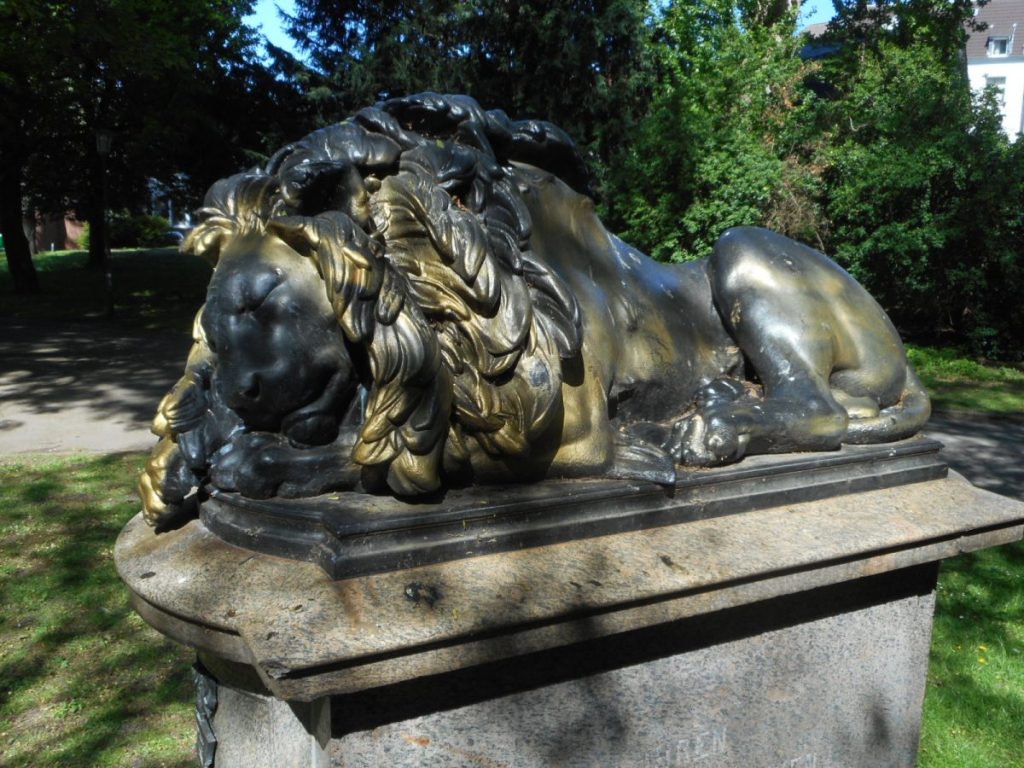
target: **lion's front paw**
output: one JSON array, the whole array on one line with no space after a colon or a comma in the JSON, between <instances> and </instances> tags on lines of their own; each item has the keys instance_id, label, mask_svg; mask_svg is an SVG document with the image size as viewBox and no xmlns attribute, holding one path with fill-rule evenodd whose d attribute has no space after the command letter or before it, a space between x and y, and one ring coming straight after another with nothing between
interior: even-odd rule
<instances>
[{"instance_id":1,"label":"lion's front paw","mask_svg":"<svg viewBox=\"0 0 1024 768\"><path fill-rule=\"evenodd\" d=\"M185 462L177 444L165 437L158 443L139 478L138 490L143 506L143 516L148 525L161 529L179 517L194 514L196 501L193 491L199 481Z\"/></svg>"},{"instance_id":2,"label":"lion's front paw","mask_svg":"<svg viewBox=\"0 0 1024 768\"><path fill-rule=\"evenodd\" d=\"M234 491L251 498L268 498L274 495L282 481L289 451L286 439L278 435L254 432L245 434L220 450L215 457L210 470L211 482L216 488L227 491Z\"/></svg>"},{"instance_id":3,"label":"lion's front paw","mask_svg":"<svg viewBox=\"0 0 1024 768\"><path fill-rule=\"evenodd\" d=\"M673 426L672 443L672 451L678 462L688 466L714 466L739 460L744 454L748 439L747 435L739 433L726 417L718 415L698 413L677 423Z\"/></svg>"},{"instance_id":4,"label":"lion's front paw","mask_svg":"<svg viewBox=\"0 0 1024 768\"><path fill-rule=\"evenodd\" d=\"M139 478L137 489L143 505L143 518L149 526L156 527L165 519L173 514L174 510L161 497L154 486L152 477L148 472L144 471Z\"/></svg>"}]
</instances>

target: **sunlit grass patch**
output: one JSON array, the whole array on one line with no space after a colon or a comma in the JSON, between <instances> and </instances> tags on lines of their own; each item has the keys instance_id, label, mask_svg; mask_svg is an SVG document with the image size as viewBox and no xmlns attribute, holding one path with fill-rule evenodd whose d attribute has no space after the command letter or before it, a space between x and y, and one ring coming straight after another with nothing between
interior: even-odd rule
<instances>
[{"instance_id":1,"label":"sunlit grass patch","mask_svg":"<svg viewBox=\"0 0 1024 768\"><path fill-rule=\"evenodd\" d=\"M145 458L141 453L101 457L50 459L0 459L0 674L0 755L4 766L130 766L137 768L193 765L189 666L192 654L148 628L129 606L127 592L117 577L112 556L114 541L121 527L139 508L132 486Z\"/></svg>"},{"instance_id":2,"label":"sunlit grass patch","mask_svg":"<svg viewBox=\"0 0 1024 768\"><path fill-rule=\"evenodd\" d=\"M931 395L934 407L938 410L989 412L999 414L1024 414L1024 370L1013 366L985 362L966 357L953 348L939 348L908 345L908 356Z\"/></svg>"},{"instance_id":3,"label":"sunlit grass patch","mask_svg":"<svg viewBox=\"0 0 1024 768\"><path fill-rule=\"evenodd\" d=\"M923 768L1004 768L1024 765L1024 547L1021 543L966 555L944 562L940 577L924 716L924 730L920 763Z\"/></svg>"}]
</instances>

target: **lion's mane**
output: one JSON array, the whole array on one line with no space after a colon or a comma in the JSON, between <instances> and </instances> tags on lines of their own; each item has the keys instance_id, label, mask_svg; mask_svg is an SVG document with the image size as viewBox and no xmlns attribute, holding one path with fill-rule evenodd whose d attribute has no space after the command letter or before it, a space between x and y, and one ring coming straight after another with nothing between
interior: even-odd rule
<instances>
[{"instance_id":1,"label":"lion's mane","mask_svg":"<svg viewBox=\"0 0 1024 768\"><path fill-rule=\"evenodd\" d=\"M337 320L349 342L365 351L371 393L352 459L380 471L393 491L404 495L437 489L443 461L465 462L471 439L490 455L507 457L525 454L532 441L552 426L561 408L562 361L579 355L582 340L579 306L564 284L531 252L531 218L520 196L518 162L526 162L561 176L580 191L586 191L586 168L570 139L558 128L542 121L510 121L501 111L485 112L470 98L425 94L381 103L283 148L264 167L217 182L210 190L184 248L215 263L227 239L256 232L278 237L315 263Z\"/></svg>"}]
</instances>

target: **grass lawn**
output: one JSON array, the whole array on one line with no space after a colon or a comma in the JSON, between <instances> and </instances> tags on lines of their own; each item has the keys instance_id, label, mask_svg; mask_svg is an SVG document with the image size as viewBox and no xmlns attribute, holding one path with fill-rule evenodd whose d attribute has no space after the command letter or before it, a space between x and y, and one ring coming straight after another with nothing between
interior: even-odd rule
<instances>
[{"instance_id":1,"label":"grass lawn","mask_svg":"<svg viewBox=\"0 0 1024 768\"><path fill-rule=\"evenodd\" d=\"M149 628L132 610L113 565L113 543L122 525L139 509L132 483L144 460L142 453L16 463L0 458L0 656L0 764L8 768L123 766L127 768L194 767L192 695L189 672L192 654Z\"/></svg>"},{"instance_id":2,"label":"grass lawn","mask_svg":"<svg viewBox=\"0 0 1024 768\"><path fill-rule=\"evenodd\" d=\"M1024 545L1019 543L965 555L944 562L940 573L924 714L924 727L919 765L923 768L1019 768L1024 765Z\"/></svg>"},{"instance_id":3,"label":"grass lawn","mask_svg":"<svg viewBox=\"0 0 1024 768\"><path fill-rule=\"evenodd\" d=\"M977 412L1004 415L1024 415L1024 369L1015 366L974 360L964 356L955 349L908 345L908 355L920 377L932 396L933 406L936 410Z\"/></svg>"},{"instance_id":4,"label":"grass lawn","mask_svg":"<svg viewBox=\"0 0 1024 768\"><path fill-rule=\"evenodd\" d=\"M207 263L196 257L179 253L176 248L114 250L111 257L114 310L113 321L131 330L163 330L189 332L196 309L203 303L211 269ZM16 317L67 320L106 319L108 302L105 276L102 271L88 268L86 251L57 251L39 253L34 259L42 290L38 295L14 296L5 258L0 260L0 315Z\"/></svg>"}]
</instances>

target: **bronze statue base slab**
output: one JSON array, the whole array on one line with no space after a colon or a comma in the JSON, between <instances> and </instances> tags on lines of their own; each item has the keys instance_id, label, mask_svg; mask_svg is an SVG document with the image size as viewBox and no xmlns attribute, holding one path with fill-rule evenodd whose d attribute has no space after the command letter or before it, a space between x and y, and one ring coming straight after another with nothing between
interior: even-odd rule
<instances>
[{"instance_id":1,"label":"bronze statue base slab","mask_svg":"<svg viewBox=\"0 0 1024 768\"><path fill-rule=\"evenodd\" d=\"M157 535L137 516L122 530L114 556L139 613L159 631L195 648L232 708L287 702L295 716L282 729L330 717L332 740L325 744L324 728L312 729L291 765L397 765L689 765L706 754L722 766L869 764L887 748L894 765L913 765L926 668L936 562L959 553L1019 540L1024 530L1024 504L976 489L957 475L812 500L778 501L764 508L335 580L317 564L256 552L227 543L197 519L174 531ZM222 732L222 744L246 742L233 728ZM211 723L240 721L221 709ZM223 760L218 767L259 764Z\"/></svg>"},{"instance_id":2,"label":"bronze statue base slab","mask_svg":"<svg viewBox=\"0 0 1024 768\"><path fill-rule=\"evenodd\" d=\"M920 436L896 443L865 446L845 446L836 452L751 456L739 464L707 470L681 468L675 487L604 479L554 480L506 487L481 485L448 491L442 498L414 501L342 491L312 498L256 500L216 490L201 508L203 525L226 541L251 550L318 563L332 578L342 579L494 553L737 514L785 503L818 500L838 495L936 479L946 476L947 465L939 455L941 443Z\"/></svg>"}]
</instances>

